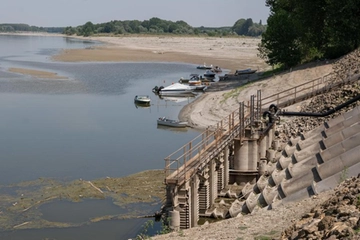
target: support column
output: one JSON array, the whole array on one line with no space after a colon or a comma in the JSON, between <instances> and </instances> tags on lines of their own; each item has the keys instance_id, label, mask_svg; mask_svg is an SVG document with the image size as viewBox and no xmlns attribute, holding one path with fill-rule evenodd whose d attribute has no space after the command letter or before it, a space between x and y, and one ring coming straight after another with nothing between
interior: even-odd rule
<instances>
[{"instance_id":1,"label":"support column","mask_svg":"<svg viewBox=\"0 0 360 240\"><path fill-rule=\"evenodd\" d=\"M199 190L199 213L203 215L210 206L210 196L209 181L205 179L200 181Z\"/></svg>"},{"instance_id":2,"label":"support column","mask_svg":"<svg viewBox=\"0 0 360 240\"><path fill-rule=\"evenodd\" d=\"M216 163L214 158L212 158L209 163L209 174L210 176L209 180L210 186L210 203L212 204L214 203L216 198L217 198L217 192L218 194L217 187L217 177L215 169L216 167Z\"/></svg>"},{"instance_id":3,"label":"support column","mask_svg":"<svg viewBox=\"0 0 360 240\"><path fill-rule=\"evenodd\" d=\"M229 184L229 164L230 166L229 160L230 162L229 155L229 148L227 147L225 147L224 152L224 181L225 186Z\"/></svg>"},{"instance_id":4,"label":"support column","mask_svg":"<svg viewBox=\"0 0 360 240\"><path fill-rule=\"evenodd\" d=\"M216 164L217 180L217 193L218 193L223 189L225 188L224 177L225 173L224 172L224 164L223 162L219 162Z\"/></svg>"},{"instance_id":5,"label":"support column","mask_svg":"<svg viewBox=\"0 0 360 240\"><path fill-rule=\"evenodd\" d=\"M195 227L198 225L199 215L199 196L198 192L199 186L200 181L198 176L196 174L191 180L190 186L191 186L190 192L190 196L189 196L191 204L190 207L191 214L190 215L190 228Z\"/></svg>"},{"instance_id":6,"label":"support column","mask_svg":"<svg viewBox=\"0 0 360 240\"><path fill-rule=\"evenodd\" d=\"M235 139L234 142L235 147L234 154L234 170L231 171L231 180L235 182L239 185L244 185L249 182L255 184L258 173L258 166L259 155L257 141L258 137L256 132L252 132L251 129L247 129L247 133L248 137L244 138L240 145L240 140Z\"/></svg>"}]
</instances>

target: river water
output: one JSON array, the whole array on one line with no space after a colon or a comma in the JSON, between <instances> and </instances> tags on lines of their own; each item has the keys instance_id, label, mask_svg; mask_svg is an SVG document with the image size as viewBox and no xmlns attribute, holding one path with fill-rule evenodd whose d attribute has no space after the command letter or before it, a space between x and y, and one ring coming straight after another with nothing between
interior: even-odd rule
<instances>
[{"instance_id":1,"label":"river water","mask_svg":"<svg viewBox=\"0 0 360 240\"><path fill-rule=\"evenodd\" d=\"M53 62L49 58L61 50L71 48L88 48L100 43L60 37L14 36L0 35L0 165L0 185L4 185L43 178L49 178L69 181L80 178L88 180L107 177L121 177L146 170L164 168L164 158L197 136L199 132L192 129L177 131L167 128L157 128L156 118L163 116L176 119L181 108L196 98L187 98L180 101L171 101L159 98L151 92L153 86L168 85L182 77L187 77L191 73L202 73L191 64L177 63L102 63L98 62L76 63ZM0 232L0 239L123 239L134 238L145 220L141 219L131 219L118 221L104 221L77 228L22 230L7 232ZM30 76L8 72L9 67L32 69L56 73L68 79L38 79ZM152 100L151 106L147 108L138 107L134 103L134 95L148 94ZM77 213L84 214L88 210Z\"/></svg>"}]
</instances>

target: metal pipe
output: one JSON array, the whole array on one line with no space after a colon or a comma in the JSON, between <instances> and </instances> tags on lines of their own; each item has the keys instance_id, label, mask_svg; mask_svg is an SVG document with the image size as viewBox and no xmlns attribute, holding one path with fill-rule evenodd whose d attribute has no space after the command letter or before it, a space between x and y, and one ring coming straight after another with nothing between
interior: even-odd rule
<instances>
[{"instance_id":1,"label":"metal pipe","mask_svg":"<svg viewBox=\"0 0 360 240\"><path fill-rule=\"evenodd\" d=\"M334 113L335 112L359 100L360 100L360 93L359 95L352 99L351 99L344 103L339 105L328 111L324 113L320 113L302 112L294 112L280 111L276 114L278 115L289 116L298 116L317 117L324 117Z\"/></svg>"}]
</instances>

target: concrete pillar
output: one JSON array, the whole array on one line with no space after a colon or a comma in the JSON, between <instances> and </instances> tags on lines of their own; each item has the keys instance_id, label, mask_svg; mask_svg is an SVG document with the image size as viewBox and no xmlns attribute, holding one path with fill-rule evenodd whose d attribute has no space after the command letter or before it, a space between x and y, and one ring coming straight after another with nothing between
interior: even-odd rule
<instances>
[{"instance_id":1,"label":"concrete pillar","mask_svg":"<svg viewBox=\"0 0 360 240\"><path fill-rule=\"evenodd\" d=\"M266 149L267 149L271 148L274 137L274 126L270 129L269 129L267 137L266 145Z\"/></svg>"},{"instance_id":2,"label":"concrete pillar","mask_svg":"<svg viewBox=\"0 0 360 240\"><path fill-rule=\"evenodd\" d=\"M249 141L248 146L248 160L249 158L248 165L248 170L252 171L256 171L257 169L259 158L258 152L258 148L257 139Z\"/></svg>"},{"instance_id":3,"label":"concrete pillar","mask_svg":"<svg viewBox=\"0 0 360 240\"><path fill-rule=\"evenodd\" d=\"M225 185L228 185L229 183L229 164L230 166L229 161L230 161L229 158L229 148L227 147L225 147L224 152L224 180Z\"/></svg>"},{"instance_id":4,"label":"concrete pillar","mask_svg":"<svg viewBox=\"0 0 360 240\"><path fill-rule=\"evenodd\" d=\"M259 145L259 153L260 159L265 159L266 157L266 150L268 149L267 146L267 140L268 136L265 136L261 141Z\"/></svg>"},{"instance_id":5,"label":"concrete pillar","mask_svg":"<svg viewBox=\"0 0 360 240\"><path fill-rule=\"evenodd\" d=\"M170 228L175 231L179 231L180 229L180 215L179 211L175 210L169 212L170 222Z\"/></svg>"},{"instance_id":6,"label":"concrete pillar","mask_svg":"<svg viewBox=\"0 0 360 240\"><path fill-rule=\"evenodd\" d=\"M234 168L235 170L244 171L256 171L257 169L258 155L258 148L257 141L255 140L244 140L242 146L236 145L235 148L235 153ZM238 142L240 141L235 141Z\"/></svg>"},{"instance_id":7,"label":"concrete pillar","mask_svg":"<svg viewBox=\"0 0 360 240\"><path fill-rule=\"evenodd\" d=\"M243 141L242 145L240 145L240 141L236 140L235 141L234 148L235 146L234 153L234 170L243 171L249 170L248 169L248 141Z\"/></svg>"},{"instance_id":8,"label":"concrete pillar","mask_svg":"<svg viewBox=\"0 0 360 240\"><path fill-rule=\"evenodd\" d=\"M210 204L210 196L209 191L210 193L209 186L210 185L208 180L203 180L200 182L199 193L199 211L200 213L204 213L211 205Z\"/></svg>"},{"instance_id":9,"label":"concrete pillar","mask_svg":"<svg viewBox=\"0 0 360 240\"><path fill-rule=\"evenodd\" d=\"M217 177L217 193L218 193L223 189L224 189L226 185L225 186L224 177L225 174L224 169L224 162L220 163L221 162L218 162L216 167Z\"/></svg>"},{"instance_id":10,"label":"concrete pillar","mask_svg":"<svg viewBox=\"0 0 360 240\"><path fill-rule=\"evenodd\" d=\"M195 227L196 227L199 219L199 196L198 192L200 180L196 174L191 180L190 186L191 186L190 192L189 196L191 204L190 205L190 213L191 211L190 218L190 228Z\"/></svg>"},{"instance_id":11,"label":"concrete pillar","mask_svg":"<svg viewBox=\"0 0 360 240\"><path fill-rule=\"evenodd\" d=\"M216 162L214 158L212 158L209 163L209 172L210 194L210 204L214 203L214 202L217 197L217 192L218 194L217 187L217 174L215 169L216 165Z\"/></svg>"}]
</instances>

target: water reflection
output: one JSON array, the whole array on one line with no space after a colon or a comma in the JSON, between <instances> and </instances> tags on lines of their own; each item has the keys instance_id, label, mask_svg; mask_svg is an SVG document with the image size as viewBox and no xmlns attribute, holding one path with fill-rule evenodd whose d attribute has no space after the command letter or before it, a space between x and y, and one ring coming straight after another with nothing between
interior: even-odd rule
<instances>
[{"instance_id":1,"label":"water reflection","mask_svg":"<svg viewBox=\"0 0 360 240\"><path fill-rule=\"evenodd\" d=\"M113 203L111 199L101 199L103 200L95 199L87 199L81 202L73 202L66 200L59 200L44 204L39 208L43 218L48 221L55 222L81 223L88 221L94 218L121 214L126 214L127 210L118 206Z\"/></svg>"},{"instance_id":2,"label":"water reflection","mask_svg":"<svg viewBox=\"0 0 360 240\"><path fill-rule=\"evenodd\" d=\"M175 133L183 133L188 131L189 130L188 127L181 128L167 127L168 126L157 125L157 129L164 131L169 131Z\"/></svg>"}]
</instances>

